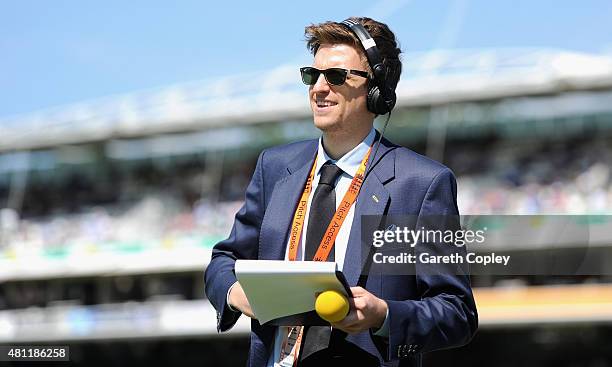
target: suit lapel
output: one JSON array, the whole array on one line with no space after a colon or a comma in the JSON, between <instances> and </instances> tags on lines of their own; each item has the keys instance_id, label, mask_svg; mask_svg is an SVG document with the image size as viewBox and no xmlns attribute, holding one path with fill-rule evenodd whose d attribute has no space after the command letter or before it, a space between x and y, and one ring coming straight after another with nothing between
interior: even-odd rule
<instances>
[{"instance_id":1,"label":"suit lapel","mask_svg":"<svg viewBox=\"0 0 612 367\"><path fill-rule=\"evenodd\" d=\"M313 163L314 156L318 146L318 141L314 140L307 148L297 154L287 167L288 175L276 183L271 196L262 225L260 240L260 247L259 259L265 259L284 260L287 236L296 206Z\"/></svg>"},{"instance_id":2,"label":"suit lapel","mask_svg":"<svg viewBox=\"0 0 612 367\"><path fill-rule=\"evenodd\" d=\"M370 248L362 245L361 235L362 215L372 215L381 216L383 215L390 199L389 192L383 185L395 177L395 154L393 151L394 147L385 139L383 139L376 155L374 163L369 161L368 165L373 164L372 171L365 180L360 191L358 198L355 204L355 212L346 251L343 268L343 272L350 286L356 286L363 265L362 252L362 248Z\"/></svg>"}]
</instances>

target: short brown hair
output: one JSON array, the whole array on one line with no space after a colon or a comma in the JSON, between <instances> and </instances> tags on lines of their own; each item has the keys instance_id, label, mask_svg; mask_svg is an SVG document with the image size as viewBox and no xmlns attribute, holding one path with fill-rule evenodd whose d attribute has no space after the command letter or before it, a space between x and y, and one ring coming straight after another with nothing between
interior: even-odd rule
<instances>
[{"instance_id":1,"label":"short brown hair","mask_svg":"<svg viewBox=\"0 0 612 367\"><path fill-rule=\"evenodd\" d=\"M394 34L386 24L374 20L366 17L352 17L348 19L356 21L362 25L374 39L382 59L383 63L387 69L388 81L389 84L394 90L397 85L401 73L402 65L399 56L401 52L397 41ZM321 44L345 44L350 45L361 51L361 56L370 73L371 72L364 49L360 41L352 31L341 23L329 21L318 24L311 24L305 28L306 45L310 52L315 56Z\"/></svg>"}]
</instances>

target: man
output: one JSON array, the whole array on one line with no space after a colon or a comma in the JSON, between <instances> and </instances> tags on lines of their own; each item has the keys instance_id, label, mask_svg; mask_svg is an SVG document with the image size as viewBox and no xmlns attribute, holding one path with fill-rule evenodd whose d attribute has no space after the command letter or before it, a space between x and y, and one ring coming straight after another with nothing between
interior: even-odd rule
<instances>
[{"instance_id":1,"label":"man","mask_svg":"<svg viewBox=\"0 0 612 367\"><path fill-rule=\"evenodd\" d=\"M386 25L367 18L351 18L343 23L329 22L306 27L307 44L314 56L313 67L301 68L302 80L309 85L309 99L315 126L323 132L320 139L295 143L266 150L259 156L255 171L246 192L245 203L238 213L230 237L216 245L205 275L207 295L218 312L218 331L230 329L241 314L251 317L251 342L248 362L249 366L270 366L293 363L286 360L287 333L300 334L301 342L293 344L292 356L300 366L354 363L358 365L420 365L422 352L466 344L477 329L477 312L467 276L451 275L430 276L425 274L407 275L371 274L361 286L356 286L361 273L361 215L458 215L455 180L449 168L382 138L376 149L377 132L372 128L375 116L392 109L401 67L395 36ZM247 299L233 271L236 259L312 260L321 250L327 227L337 207L347 203L351 206L333 242L333 248L322 260L336 261L351 286L350 312L343 320L329 327L291 328L262 325L255 319ZM355 177L363 173L363 164L370 170L361 184L357 198L345 203L349 186L361 183ZM306 200L305 219L300 224L295 208ZM290 236L290 228L300 228L299 236ZM377 56L385 67L382 75L378 69ZM373 37L375 49L367 38ZM307 191L307 179L313 190Z\"/></svg>"}]
</instances>

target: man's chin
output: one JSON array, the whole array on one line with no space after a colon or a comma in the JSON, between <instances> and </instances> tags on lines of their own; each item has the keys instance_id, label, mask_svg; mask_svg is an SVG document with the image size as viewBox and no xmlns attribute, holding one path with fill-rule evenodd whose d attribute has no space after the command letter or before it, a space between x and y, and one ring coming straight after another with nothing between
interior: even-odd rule
<instances>
[{"instance_id":1,"label":"man's chin","mask_svg":"<svg viewBox=\"0 0 612 367\"><path fill-rule=\"evenodd\" d=\"M314 125L320 130L324 132L329 132L337 130L338 126L338 122L334 119L318 117L314 117Z\"/></svg>"}]
</instances>

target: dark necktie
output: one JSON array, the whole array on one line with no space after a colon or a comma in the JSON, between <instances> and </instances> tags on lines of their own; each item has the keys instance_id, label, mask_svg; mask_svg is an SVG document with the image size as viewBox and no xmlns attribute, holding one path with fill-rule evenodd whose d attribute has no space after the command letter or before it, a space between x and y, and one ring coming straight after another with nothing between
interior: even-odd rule
<instances>
[{"instance_id":1,"label":"dark necktie","mask_svg":"<svg viewBox=\"0 0 612 367\"><path fill-rule=\"evenodd\" d=\"M336 179L344 172L334 164L328 162L322 166L320 179L312 200L308 223L305 249L304 260L312 260L320 244L324 234L336 211L335 188ZM302 366L311 364L304 359L316 353L329 347L331 331L329 326L306 326L304 330L302 350L300 354L300 365ZM334 261L334 248L332 248L326 261Z\"/></svg>"},{"instance_id":2,"label":"dark necktie","mask_svg":"<svg viewBox=\"0 0 612 367\"><path fill-rule=\"evenodd\" d=\"M334 164L327 162L321 168L320 179L312 200L308 223L305 249L304 260L312 260L320 244L324 234L333 217L336 210L336 200L335 183L338 177L342 174L342 170ZM327 261L334 261L334 249L332 248Z\"/></svg>"}]
</instances>

